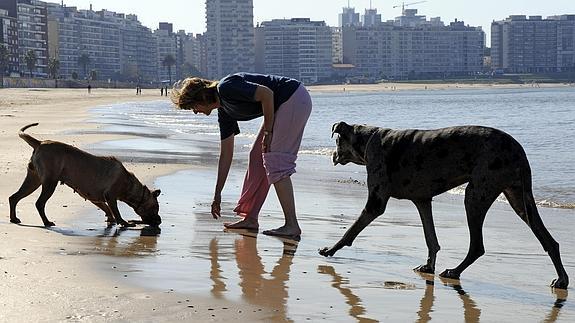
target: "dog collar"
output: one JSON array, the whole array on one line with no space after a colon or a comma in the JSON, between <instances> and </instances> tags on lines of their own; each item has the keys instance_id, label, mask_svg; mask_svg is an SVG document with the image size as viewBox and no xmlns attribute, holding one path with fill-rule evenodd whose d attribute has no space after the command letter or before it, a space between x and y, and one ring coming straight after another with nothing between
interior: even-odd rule
<instances>
[{"instance_id":1,"label":"dog collar","mask_svg":"<svg viewBox=\"0 0 575 323\"><path fill-rule=\"evenodd\" d=\"M366 144L363 156L363 159L366 165L367 165L367 153L368 147L371 141L374 136L379 130L380 129L376 129L370 136Z\"/></svg>"}]
</instances>

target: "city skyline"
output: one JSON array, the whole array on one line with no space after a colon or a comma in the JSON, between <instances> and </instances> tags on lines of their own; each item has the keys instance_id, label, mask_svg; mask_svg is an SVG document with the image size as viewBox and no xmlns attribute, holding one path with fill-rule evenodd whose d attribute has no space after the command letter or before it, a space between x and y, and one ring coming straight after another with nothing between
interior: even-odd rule
<instances>
[{"instance_id":1,"label":"city skyline","mask_svg":"<svg viewBox=\"0 0 575 323\"><path fill-rule=\"evenodd\" d=\"M575 1L569 0L558 0L545 2L538 0L505 0L505 6L500 6L501 2L494 0L472 1L450 0L429 0L406 7L418 9L419 14L429 17L440 17L446 24L456 19L472 26L481 26L486 34L487 45L490 46L490 28L492 20L502 20L511 15L539 15L545 17L553 15L570 14L575 14ZM155 2L147 2L132 0L115 1L111 0L64 0L64 4L68 6L76 6L80 9L87 9L92 5L93 10L105 10L129 14L136 14L143 25L152 29L158 28L158 22L172 22L176 31L182 29L189 33L204 33L206 29L205 10L205 0L172 0L166 1L167 5L161 5ZM288 3L284 1L254 0L254 24L274 19L303 17L326 22L330 26L338 26L338 15L348 4L348 0L292 0ZM376 8L382 16L383 21L389 20L401 15L401 8L396 6L401 6L402 1L366 0L349 0L349 5L362 15L368 7ZM61 1L50 0L47 2L61 3ZM405 1L406 4L420 1Z\"/></svg>"}]
</instances>

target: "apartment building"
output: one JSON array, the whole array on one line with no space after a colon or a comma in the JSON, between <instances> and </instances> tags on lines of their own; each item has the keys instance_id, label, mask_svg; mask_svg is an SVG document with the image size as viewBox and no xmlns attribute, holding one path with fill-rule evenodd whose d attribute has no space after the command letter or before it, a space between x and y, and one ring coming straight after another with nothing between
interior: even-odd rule
<instances>
[{"instance_id":1,"label":"apartment building","mask_svg":"<svg viewBox=\"0 0 575 323\"><path fill-rule=\"evenodd\" d=\"M11 54L10 73L14 75L17 73L31 75L35 77L43 77L47 76L48 53L48 39L46 3L36 0L2 0L0 3L0 10L1 32L4 44L8 47ZM34 66L31 71L28 67L25 58L29 51L33 52L36 58Z\"/></svg>"},{"instance_id":2,"label":"apartment building","mask_svg":"<svg viewBox=\"0 0 575 323\"><path fill-rule=\"evenodd\" d=\"M251 72L255 71L255 50L253 16L253 0L206 0L206 32L208 64L207 65L207 77L214 79L220 78L228 74L240 71Z\"/></svg>"},{"instance_id":3,"label":"apartment building","mask_svg":"<svg viewBox=\"0 0 575 323\"><path fill-rule=\"evenodd\" d=\"M344 7L342 11L338 16L339 27L346 27L355 26L357 27L361 26L360 15L360 14L355 12L355 8L351 7L347 6L349 7Z\"/></svg>"},{"instance_id":4,"label":"apartment building","mask_svg":"<svg viewBox=\"0 0 575 323\"><path fill-rule=\"evenodd\" d=\"M381 18L381 14L377 14L377 9L373 8L369 8L371 9L365 9L365 13L362 17L362 26L365 27L370 27L379 25L382 21Z\"/></svg>"},{"instance_id":5,"label":"apartment building","mask_svg":"<svg viewBox=\"0 0 575 323\"><path fill-rule=\"evenodd\" d=\"M575 40L575 15L552 16L544 19L540 16L513 15L501 21L494 21L491 26L492 60L492 68L509 73L541 73L569 71L575 68L574 46Z\"/></svg>"},{"instance_id":6,"label":"apartment building","mask_svg":"<svg viewBox=\"0 0 575 323\"><path fill-rule=\"evenodd\" d=\"M17 20L14 13L13 17L7 9L0 9L0 45L5 48L8 55L8 59L4 68L0 73L3 75L19 75L19 60L18 43Z\"/></svg>"},{"instance_id":7,"label":"apartment building","mask_svg":"<svg viewBox=\"0 0 575 323\"><path fill-rule=\"evenodd\" d=\"M105 10L98 11L88 10L79 10L75 7L68 7L57 4L48 3L48 11L51 28L56 28L58 34L57 45L51 40L50 48L57 52L60 63L60 69L59 73L62 77L69 78L75 75L82 79L89 79L93 76L100 80L111 79L117 79L122 69L120 53L120 43L121 39L120 32L121 21L125 15Z\"/></svg>"},{"instance_id":8,"label":"apartment building","mask_svg":"<svg viewBox=\"0 0 575 323\"><path fill-rule=\"evenodd\" d=\"M263 73L277 74L295 78L305 83L311 84L327 79L331 76L332 54L332 35L331 28L322 21L312 21L308 18L294 18L290 19L278 19L262 22L256 29L256 48L258 49L256 66L263 66Z\"/></svg>"},{"instance_id":9,"label":"apartment building","mask_svg":"<svg viewBox=\"0 0 575 323\"><path fill-rule=\"evenodd\" d=\"M157 78L158 62L157 57L157 41L150 29L142 25L135 14L125 15L124 19L119 19L120 37L120 71L122 80L137 82L146 82L155 81Z\"/></svg>"},{"instance_id":10,"label":"apartment building","mask_svg":"<svg viewBox=\"0 0 575 323\"><path fill-rule=\"evenodd\" d=\"M481 28L467 26L461 21L455 21L446 26L436 18L430 21L420 20L419 24L404 26L405 20L400 19L393 22L387 22L375 27L349 27L343 29L344 63L354 65L358 76L373 79L389 78L394 79L427 78L438 78L459 75L470 75L481 71L483 64L483 51L485 44L485 35Z\"/></svg>"},{"instance_id":11,"label":"apartment building","mask_svg":"<svg viewBox=\"0 0 575 323\"><path fill-rule=\"evenodd\" d=\"M178 73L181 62L181 57L179 51L180 48L177 35L173 31L173 27L171 23L160 23L159 28L154 31L154 35L157 41L157 57L158 71L157 79L161 81L172 81L178 79ZM167 64L168 60L172 60L172 64Z\"/></svg>"},{"instance_id":12,"label":"apartment building","mask_svg":"<svg viewBox=\"0 0 575 323\"><path fill-rule=\"evenodd\" d=\"M342 32L342 28L338 27L331 27L332 39L332 63L335 64L339 64L343 63L343 53Z\"/></svg>"}]
</instances>

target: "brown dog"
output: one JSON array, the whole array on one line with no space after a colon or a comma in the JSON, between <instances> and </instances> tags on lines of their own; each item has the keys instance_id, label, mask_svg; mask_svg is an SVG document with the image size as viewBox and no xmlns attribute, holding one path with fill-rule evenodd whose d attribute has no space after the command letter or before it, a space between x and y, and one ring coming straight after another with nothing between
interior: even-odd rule
<instances>
[{"instance_id":1,"label":"brown dog","mask_svg":"<svg viewBox=\"0 0 575 323\"><path fill-rule=\"evenodd\" d=\"M133 173L127 171L119 160L113 157L101 157L90 154L72 146L59 142L46 140L40 141L25 133L26 128L39 125L35 122L20 129L19 136L31 146L34 150L29 163L26 177L19 190L9 198L10 210L10 223L21 223L16 214L16 206L19 201L33 192L41 185L43 190L36 203L36 207L46 227L56 225L46 217L44 209L47 201L52 195L59 181L67 185L84 198L92 202L106 213L107 222L111 224L118 223L124 226L134 226L136 222L157 226L161 223L157 198L160 194L160 190L151 191L138 180ZM135 210L142 220L126 222L121 216L117 206L117 200L123 201Z\"/></svg>"},{"instance_id":2,"label":"brown dog","mask_svg":"<svg viewBox=\"0 0 575 323\"><path fill-rule=\"evenodd\" d=\"M344 246L350 246L358 234L377 217L384 213L389 197L411 200L417 208L421 218L428 251L427 263L416 268L418 272L435 273L436 255L440 248L435 232L431 203L433 197L465 183L465 206L470 235L470 245L467 256L456 268L446 270L439 276L457 279L466 268L485 253L483 242L482 228L487 211L499 195L503 193L514 210L531 229L549 255L559 277L551 285L557 288L567 288L569 280L561 260L558 244L546 229L538 212L533 195L530 166L522 146L508 134L496 129L477 126L464 126L430 130L398 130L359 125L351 125L341 122L333 125L332 132L339 134L336 142L337 148L333 155L334 164L346 164L350 162L366 166L369 195L365 208L357 220L333 247L321 249L320 254L331 257Z\"/></svg>"}]
</instances>

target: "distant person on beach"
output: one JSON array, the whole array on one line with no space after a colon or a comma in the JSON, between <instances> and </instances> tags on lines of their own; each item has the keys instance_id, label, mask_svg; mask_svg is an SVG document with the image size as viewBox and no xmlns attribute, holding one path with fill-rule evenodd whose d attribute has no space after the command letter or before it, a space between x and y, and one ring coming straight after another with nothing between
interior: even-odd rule
<instances>
[{"instance_id":1,"label":"distant person on beach","mask_svg":"<svg viewBox=\"0 0 575 323\"><path fill-rule=\"evenodd\" d=\"M287 77L246 73L238 73L229 75L218 81L195 78L188 78L176 84L172 92L172 100L178 108L208 115L217 108L221 143L217 178L211 213L217 220L221 215L221 195L231 166L234 148L234 137L240 133L238 121L247 121L263 116L263 124L250 151L248 167L244 180L242 192L234 211L245 218L235 223L224 223L226 228L258 230L258 216L272 183L284 212L285 224L279 228L262 232L267 235L299 238L301 231L297 220L292 182L290 176L295 172L296 160L304 129L312 109L312 103L308 92L301 82Z\"/></svg>"},{"instance_id":2,"label":"distant person on beach","mask_svg":"<svg viewBox=\"0 0 575 323\"><path fill-rule=\"evenodd\" d=\"M91 94L91 84L88 84L87 89L89 94L90 92Z\"/></svg>"},{"instance_id":3,"label":"distant person on beach","mask_svg":"<svg viewBox=\"0 0 575 323\"><path fill-rule=\"evenodd\" d=\"M165 88L161 87L161 96L165 95L164 94L164 89Z\"/></svg>"}]
</instances>

